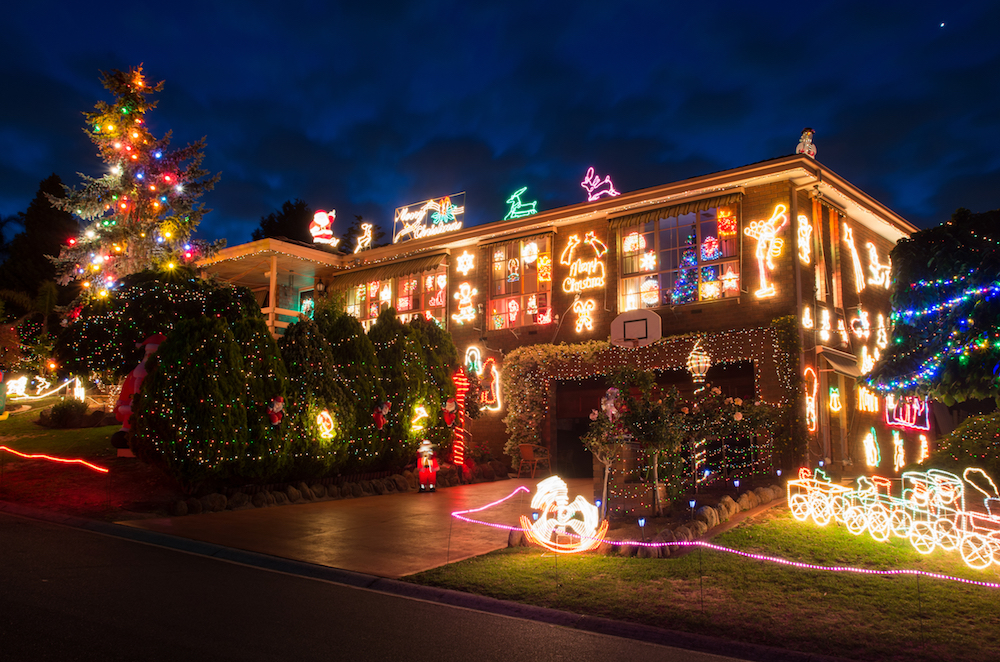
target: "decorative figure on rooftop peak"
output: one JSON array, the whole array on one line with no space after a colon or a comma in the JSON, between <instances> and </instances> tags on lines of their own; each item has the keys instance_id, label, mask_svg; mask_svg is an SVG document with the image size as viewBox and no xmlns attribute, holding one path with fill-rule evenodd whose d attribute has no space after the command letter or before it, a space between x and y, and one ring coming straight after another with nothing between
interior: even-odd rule
<instances>
[{"instance_id":1,"label":"decorative figure on rooftop peak","mask_svg":"<svg viewBox=\"0 0 1000 662\"><path fill-rule=\"evenodd\" d=\"M800 139L796 149L796 154L804 154L812 158L815 158L817 150L811 139L816 132L812 129L807 127L803 129Z\"/></svg>"},{"instance_id":2,"label":"decorative figure on rooftop peak","mask_svg":"<svg viewBox=\"0 0 1000 662\"><path fill-rule=\"evenodd\" d=\"M588 194L588 202L596 201L602 196L615 197L620 195L620 192L615 189L609 174L602 180L597 176L593 167L589 167L585 177L581 184Z\"/></svg>"},{"instance_id":3,"label":"decorative figure on rooftop peak","mask_svg":"<svg viewBox=\"0 0 1000 662\"><path fill-rule=\"evenodd\" d=\"M507 214L503 220L510 220L536 214L537 201L526 203L521 201L521 196L527 191L527 185L514 192L506 201L511 206Z\"/></svg>"}]
</instances>

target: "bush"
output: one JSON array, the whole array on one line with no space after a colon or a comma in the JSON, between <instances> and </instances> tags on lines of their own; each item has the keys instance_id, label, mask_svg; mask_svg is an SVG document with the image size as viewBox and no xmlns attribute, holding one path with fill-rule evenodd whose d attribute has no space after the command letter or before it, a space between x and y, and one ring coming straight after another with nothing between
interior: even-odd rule
<instances>
[{"instance_id":1,"label":"bush","mask_svg":"<svg viewBox=\"0 0 1000 662\"><path fill-rule=\"evenodd\" d=\"M966 467L980 467L993 477L1000 476L1000 411L991 414L969 417L951 433L939 439L937 449L932 455L928 464L932 466L956 470L960 473Z\"/></svg>"},{"instance_id":2,"label":"bush","mask_svg":"<svg viewBox=\"0 0 1000 662\"><path fill-rule=\"evenodd\" d=\"M51 427L58 428L64 428L79 424L81 417L85 415L88 410L88 406L85 402L71 398L58 403L53 406L49 413L49 420Z\"/></svg>"}]
</instances>

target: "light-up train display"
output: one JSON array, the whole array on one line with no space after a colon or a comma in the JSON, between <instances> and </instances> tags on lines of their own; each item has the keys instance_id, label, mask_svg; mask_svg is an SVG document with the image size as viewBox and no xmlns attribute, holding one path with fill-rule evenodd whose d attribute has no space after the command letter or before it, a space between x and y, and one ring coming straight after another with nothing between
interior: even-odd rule
<instances>
[{"instance_id":1,"label":"light-up train display","mask_svg":"<svg viewBox=\"0 0 1000 662\"><path fill-rule=\"evenodd\" d=\"M787 483L788 504L794 517L801 522L811 518L816 524L825 525L833 521L843 524L852 534L859 535L867 531L876 541L886 541L891 536L907 539L919 553L928 554L938 548L948 551L958 551L967 565L975 569L984 569L993 564L1000 565L1000 496L993 481L981 468L966 468L962 477L939 469L903 472L901 482L879 476L859 476L855 489L832 483L820 468L813 472L803 467L798 478ZM982 506L968 507L966 497L976 492L982 495ZM893 496L893 482L901 483L900 494Z\"/></svg>"}]
</instances>

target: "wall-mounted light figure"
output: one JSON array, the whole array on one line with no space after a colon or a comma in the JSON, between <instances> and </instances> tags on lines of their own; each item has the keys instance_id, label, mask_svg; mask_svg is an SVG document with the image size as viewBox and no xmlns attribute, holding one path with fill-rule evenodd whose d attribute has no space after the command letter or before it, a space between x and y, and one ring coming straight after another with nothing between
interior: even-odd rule
<instances>
[{"instance_id":1,"label":"wall-mounted light figure","mask_svg":"<svg viewBox=\"0 0 1000 662\"><path fill-rule=\"evenodd\" d=\"M455 292L454 297L458 302L458 309L456 313L452 314L452 319L461 324L467 321L475 321L475 307L473 301L473 297L478 293L477 289L473 288L470 283L465 282L460 284L457 292Z\"/></svg>"},{"instance_id":2,"label":"wall-mounted light figure","mask_svg":"<svg viewBox=\"0 0 1000 662\"><path fill-rule=\"evenodd\" d=\"M862 306L859 304L857 308L857 316L851 320L851 332L858 338L867 340L870 336L870 329L869 315L867 311L863 310Z\"/></svg>"},{"instance_id":3,"label":"wall-mounted light figure","mask_svg":"<svg viewBox=\"0 0 1000 662\"><path fill-rule=\"evenodd\" d=\"M456 270L464 276L467 276L469 272L473 270L475 266L475 255L470 253L467 251L463 251L462 255L458 256L456 264Z\"/></svg>"},{"instance_id":4,"label":"wall-mounted light figure","mask_svg":"<svg viewBox=\"0 0 1000 662\"><path fill-rule=\"evenodd\" d=\"M857 390L858 396L858 409L865 412L876 413L879 411L879 401L878 396L864 386L859 386Z\"/></svg>"},{"instance_id":5,"label":"wall-mounted light figure","mask_svg":"<svg viewBox=\"0 0 1000 662\"><path fill-rule=\"evenodd\" d=\"M847 244L851 254L856 290L857 294L865 289L866 285L865 278L853 236L853 230L845 223L843 223L843 240Z\"/></svg>"},{"instance_id":6,"label":"wall-mounted light figure","mask_svg":"<svg viewBox=\"0 0 1000 662\"><path fill-rule=\"evenodd\" d=\"M801 321L803 328L807 328L810 329L814 328L814 322L812 312L810 306L804 306L801 317Z\"/></svg>"},{"instance_id":7,"label":"wall-mounted light figure","mask_svg":"<svg viewBox=\"0 0 1000 662\"><path fill-rule=\"evenodd\" d=\"M593 323L592 314L596 307L596 303L593 299L583 300L579 299L573 302L573 311L577 314L576 327L576 332L579 333L585 330L589 331L593 330Z\"/></svg>"},{"instance_id":8,"label":"wall-mounted light figure","mask_svg":"<svg viewBox=\"0 0 1000 662\"><path fill-rule=\"evenodd\" d=\"M831 337L831 333L832 329L831 324L831 312L827 309L824 308L820 310L820 318L819 335L822 341L829 341Z\"/></svg>"},{"instance_id":9,"label":"wall-mounted light figure","mask_svg":"<svg viewBox=\"0 0 1000 662\"><path fill-rule=\"evenodd\" d=\"M881 264L878 257L876 246L871 242L867 242L866 245L869 257L869 270L871 274L867 282L870 284L882 287L888 289L891 283L891 258L886 265Z\"/></svg>"},{"instance_id":10,"label":"wall-mounted light figure","mask_svg":"<svg viewBox=\"0 0 1000 662\"><path fill-rule=\"evenodd\" d=\"M706 375L712 364L711 357L701 346L701 341L699 338L696 342L687 358L686 365L687 369L691 373L694 383L700 385L704 384Z\"/></svg>"},{"instance_id":11,"label":"wall-mounted light figure","mask_svg":"<svg viewBox=\"0 0 1000 662\"><path fill-rule=\"evenodd\" d=\"M866 464L870 467L876 468L880 465L881 459L880 450L878 444L876 429L872 426L863 439L863 443L866 461Z\"/></svg>"},{"instance_id":12,"label":"wall-mounted light figure","mask_svg":"<svg viewBox=\"0 0 1000 662\"><path fill-rule=\"evenodd\" d=\"M797 218L798 224L797 230L798 248L799 259L803 264L808 265L811 263L811 238L813 229L808 217L800 214Z\"/></svg>"},{"instance_id":13,"label":"wall-mounted light figure","mask_svg":"<svg viewBox=\"0 0 1000 662\"><path fill-rule=\"evenodd\" d=\"M765 221L752 221L748 227L744 228L744 234L756 240L757 244L755 254L757 260L760 286L755 294L759 299L774 296L775 292L774 284L768 281L768 272L775 270L774 258L779 257L783 246L783 240L776 235L788 222L785 205L779 204L775 208L771 218Z\"/></svg>"},{"instance_id":14,"label":"wall-mounted light figure","mask_svg":"<svg viewBox=\"0 0 1000 662\"><path fill-rule=\"evenodd\" d=\"M876 346L881 349L885 349L888 344L887 328L886 327L885 318L882 313L877 314L876 337Z\"/></svg>"},{"instance_id":15,"label":"wall-mounted light figure","mask_svg":"<svg viewBox=\"0 0 1000 662\"><path fill-rule=\"evenodd\" d=\"M805 368L803 375L804 376L806 409L805 418L808 431L812 433L817 430L817 426L818 414L817 410L818 380L814 370L811 366Z\"/></svg>"},{"instance_id":16,"label":"wall-mounted light figure","mask_svg":"<svg viewBox=\"0 0 1000 662\"><path fill-rule=\"evenodd\" d=\"M842 405L839 388L837 387L830 387L829 392L829 409L834 412L840 412L842 409Z\"/></svg>"},{"instance_id":17,"label":"wall-mounted light figure","mask_svg":"<svg viewBox=\"0 0 1000 662\"><path fill-rule=\"evenodd\" d=\"M930 458L929 447L929 441L926 435L922 434L919 437L920 444L918 454L917 463L921 464Z\"/></svg>"},{"instance_id":18,"label":"wall-mounted light figure","mask_svg":"<svg viewBox=\"0 0 1000 662\"><path fill-rule=\"evenodd\" d=\"M898 431L893 429L892 434L894 457L893 463L895 472L899 472L902 467L905 466L905 448L904 443Z\"/></svg>"}]
</instances>

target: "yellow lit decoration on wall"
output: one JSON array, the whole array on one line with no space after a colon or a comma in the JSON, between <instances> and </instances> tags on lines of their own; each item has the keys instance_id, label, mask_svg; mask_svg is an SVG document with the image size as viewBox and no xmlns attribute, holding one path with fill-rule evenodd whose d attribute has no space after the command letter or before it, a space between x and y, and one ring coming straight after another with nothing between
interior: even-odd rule
<instances>
[{"instance_id":1,"label":"yellow lit decoration on wall","mask_svg":"<svg viewBox=\"0 0 1000 662\"><path fill-rule=\"evenodd\" d=\"M539 512L537 520L533 522L523 514L520 518L521 526L529 540L551 551L559 553L575 553L587 551L595 548L601 543L608 529L608 520L601 521L597 507L587 501L579 494L573 502L569 502L567 484L557 476L552 476L540 482L531 503L531 508Z\"/></svg>"},{"instance_id":2,"label":"yellow lit decoration on wall","mask_svg":"<svg viewBox=\"0 0 1000 662\"><path fill-rule=\"evenodd\" d=\"M869 270L871 274L867 282L870 284L883 287L887 289L890 287L891 271L891 258L888 264L882 265L879 260L876 247L871 241L866 244L869 257Z\"/></svg>"},{"instance_id":3,"label":"yellow lit decoration on wall","mask_svg":"<svg viewBox=\"0 0 1000 662\"><path fill-rule=\"evenodd\" d=\"M789 481L787 488L788 502L794 517L801 522L811 517L817 524L825 525L832 521L842 524L855 536L867 531L874 540L885 542L892 536L907 539L917 552L926 555L939 548L944 551L957 551L969 568L981 570L1000 564L1000 515L997 511L1000 500L996 485L987 473L979 468L970 467L965 469L961 478L955 474L937 469L903 472L898 496L893 494L894 481L881 476L860 476L855 489L831 483L819 469L811 478L808 469L804 469L798 480ZM985 508L968 509L966 495L981 497Z\"/></svg>"},{"instance_id":4,"label":"yellow lit decoration on wall","mask_svg":"<svg viewBox=\"0 0 1000 662\"><path fill-rule=\"evenodd\" d=\"M879 350L875 348L875 356L869 353L867 346L862 346L861 351L861 361L860 370L863 374L867 374L873 370L878 357Z\"/></svg>"},{"instance_id":5,"label":"yellow lit decoration on wall","mask_svg":"<svg viewBox=\"0 0 1000 662\"><path fill-rule=\"evenodd\" d=\"M876 339L875 343L877 348L885 349L888 344L887 330L885 322L885 318L881 312L877 316L876 335Z\"/></svg>"},{"instance_id":6,"label":"yellow lit decoration on wall","mask_svg":"<svg viewBox=\"0 0 1000 662\"><path fill-rule=\"evenodd\" d=\"M578 293L586 290L604 287L606 283L606 270L603 258L607 251L607 246L597 239L594 232L588 232L582 242L577 234L570 236L560 258L560 263L570 267L570 272L568 277L564 279L562 287L563 291L569 293ZM593 250L593 258L586 260L577 256L577 248L582 243L588 244Z\"/></svg>"},{"instance_id":7,"label":"yellow lit decoration on wall","mask_svg":"<svg viewBox=\"0 0 1000 662\"><path fill-rule=\"evenodd\" d=\"M811 263L811 238L813 229L807 216L799 214L797 218L798 222L797 234L798 242L798 253L800 261L807 266Z\"/></svg>"},{"instance_id":8,"label":"yellow lit decoration on wall","mask_svg":"<svg viewBox=\"0 0 1000 662\"><path fill-rule=\"evenodd\" d=\"M820 310L820 321L819 334L822 341L829 341L831 337L831 315L829 310L824 308Z\"/></svg>"},{"instance_id":9,"label":"yellow lit decoration on wall","mask_svg":"<svg viewBox=\"0 0 1000 662\"><path fill-rule=\"evenodd\" d=\"M802 320L802 327L810 329L814 327L814 322L811 309L809 306L804 306L801 318Z\"/></svg>"},{"instance_id":10,"label":"yellow lit decoration on wall","mask_svg":"<svg viewBox=\"0 0 1000 662\"><path fill-rule=\"evenodd\" d=\"M849 338L845 323L845 322L842 318L838 318L838 333L841 339L842 343L846 344L849 342Z\"/></svg>"},{"instance_id":11,"label":"yellow lit decoration on wall","mask_svg":"<svg viewBox=\"0 0 1000 662\"><path fill-rule=\"evenodd\" d=\"M812 367L806 367L803 374L805 387L805 401L806 410L805 419L808 431L814 433L817 429L818 412L817 407L818 383L817 375Z\"/></svg>"},{"instance_id":12,"label":"yellow lit decoration on wall","mask_svg":"<svg viewBox=\"0 0 1000 662\"><path fill-rule=\"evenodd\" d=\"M880 465L881 457L875 428L872 426L863 439L863 443L866 461L866 463L869 467L876 468Z\"/></svg>"},{"instance_id":13,"label":"yellow lit decoration on wall","mask_svg":"<svg viewBox=\"0 0 1000 662\"><path fill-rule=\"evenodd\" d=\"M843 225L843 234L844 240L848 245L851 254L853 267L855 284L857 293L859 293L865 289L866 285L865 278L853 236L853 231L845 222Z\"/></svg>"},{"instance_id":14,"label":"yellow lit decoration on wall","mask_svg":"<svg viewBox=\"0 0 1000 662\"><path fill-rule=\"evenodd\" d=\"M919 440L920 442L918 454L917 463L922 464L930 457L929 448L929 442L927 436L923 434L919 434Z\"/></svg>"},{"instance_id":15,"label":"yellow lit decoration on wall","mask_svg":"<svg viewBox=\"0 0 1000 662\"><path fill-rule=\"evenodd\" d=\"M865 412L876 413L879 411L879 401L877 396L864 386L859 386L857 390L858 394L858 409Z\"/></svg>"},{"instance_id":16,"label":"yellow lit decoration on wall","mask_svg":"<svg viewBox=\"0 0 1000 662\"><path fill-rule=\"evenodd\" d=\"M593 325L592 312L596 309L596 304L593 299L583 300L577 299L573 304L573 310L577 315L576 328L576 332L579 333L585 330L589 331L593 330Z\"/></svg>"},{"instance_id":17,"label":"yellow lit decoration on wall","mask_svg":"<svg viewBox=\"0 0 1000 662\"><path fill-rule=\"evenodd\" d=\"M456 270L464 276L467 276L469 272L473 270L475 266L475 256L467 251L463 251L462 255L458 256L456 263Z\"/></svg>"},{"instance_id":18,"label":"yellow lit decoration on wall","mask_svg":"<svg viewBox=\"0 0 1000 662\"><path fill-rule=\"evenodd\" d=\"M835 387L830 387L829 392L829 409L834 412L838 412L842 410L842 405L839 388Z\"/></svg>"},{"instance_id":19,"label":"yellow lit decoration on wall","mask_svg":"<svg viewBox=\"0 0 1000 662\"><path fill-rule=\"evenodd\" d=\"M698 339L687 357L686 366L692 377L695 384L704 384L706 375L712 364L711 357L701 346L701 340Z\"/></svg>"},{"instance_id":20,"label":"yellow lit decoration on wall","mask_svg":"<svg viewBox=\"0 0 1000 662\"><path fill-rule=\"evenodd\" d=\"M788 222L785 205L779 204L775 208L771 218L766 221L752 221L748 227L744 228L744 233L748 236L755 239L757 243L755 254L757 260L760 286L755 293L758 298L765 298L775 295L774 285L768 281L768 273L776 268L773 259L780 256L784 241L776 235Z\"/></svg>"},{"instance_id":21,"label":"yellow lit decoration on wall","mask_svg":"<svg viewBox=\"0 0 1000 662\"><path fill-rule=\"evenodd\" d=\"M904 443L898 431L893 429L892 434L894 457L893 463L894 467L894 471L899 472L902 467L905 466L905 448Z\"/></svg>"},{"instance_id":22,"label":"yellow lit decoration on wall","mask_svg":"<svg viewBox=\"0 0 1000 662\"><path fill-rule=\"evenodd\" d=\"M862 306L859 304L857 308L857 316L851 320L851 330L856 337L867 340L870 336L870 328L869 315L867 311L863 310Z\"/></svg>"},{"instance_id":23,"label":"yellow lit decoration on wall","mask_svg":"<svg viewBox=\"0 0 1000 662\"><path fill-rule=\"evenodd\" d=\"M473 297L478 293L477 289L473 288L470 283L464 282L459 285L458 291L454 293L454 298L458 300L458 309L456 313L452 314L452 318L461 325L467 321L474 321L476 313L473 301Z\"/></svg>"}]
</instances>

